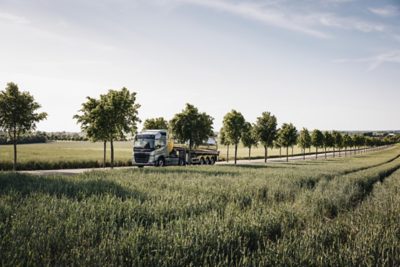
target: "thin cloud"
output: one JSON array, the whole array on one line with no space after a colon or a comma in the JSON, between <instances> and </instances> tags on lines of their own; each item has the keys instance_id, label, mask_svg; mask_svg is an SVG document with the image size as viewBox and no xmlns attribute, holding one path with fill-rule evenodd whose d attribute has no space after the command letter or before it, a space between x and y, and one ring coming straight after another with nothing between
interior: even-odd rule
<instances>
[{"instance_id":1,"label":"thin cloud","mask_svg":"<svg viewBox=\"0 0 400 267\"><path fill-rule=\"evenodd\" d=\"M23 17L15 15L8 13L0 13L0 21L4 21L13 23L18 24L27 24L31 22L27 19Z\"/></svg>"},{"instance_id":2,"label":"thin cloud","mask_svg":"<svg viewBox=\"0 0 400 267\"><path fill-rule=\"evenodd\" d=\"M371 57L364 58L348 59L338 59L334 61L338 63L357 62L364 62L368 64L368 71L372 71L376 69L382 65L386 63L400 63L400 50L394 50Z\"/></svg>"},{"instance_id":3,"label":"thin cloud","mask_svg":"<svg viewBox=\"0 0 400 267\"><path fill-rule=\"evenodd\" d=\"M274 9L270 9L257 5L253 3L234 3L225 1L215 0L179 0L180 3L201 6L221 11L240 16L244 18L264 23L264 24L273 26L308 35L319 38L328 38L331 36L326 33L322 31L318 30L306 25L300 23L296 23L296 18L286 14L284 12Z\"/></svg>"},{"instance_id":4,"label":"thin cloud","mask_svg":"<svg viewBox=\"0 0 400 267\"><path fill-rule=\"evenodd\" d=\"M378 15L384 17L392 17L398 15L399 15L400 11L398 7L392 6L384 6L386 7L372 8L367 9L372 13L376 15Z\"/></svg>"}]
</instances>

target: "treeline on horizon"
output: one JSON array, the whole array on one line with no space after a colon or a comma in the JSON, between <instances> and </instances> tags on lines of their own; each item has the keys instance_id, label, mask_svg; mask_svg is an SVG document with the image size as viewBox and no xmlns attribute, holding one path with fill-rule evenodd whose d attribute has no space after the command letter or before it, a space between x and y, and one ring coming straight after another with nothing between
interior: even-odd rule
<instances>
[{"instance_id":1,"label":"treeline on horizon","mask_svg":"<svg viewBox=\"0 0 400 267\"><path fill-rule=\"evenodd\" d=\"M15 171L17 164L17 144L40 143L58 140L104 142L104 154L103 165L106 166L106 143L110 142L111 152L111 167L113 166L114 156L113 142L127 139L137 133L137 124L141 122L138 112L141 105L136 102L136 92L131 92L125 87L120 90L110 90L105 94L101 94L98 98L88 97L78 112L73 117L80 126L83 134L62 132L54 133L36 132L36 123L47 118L47 113L37 111L42 107L27 90L21 92L16 83L8 83L5 90L0 92L0 144L12 144L14 148L14 160L13 167ZM260 145L265 148L265 163L268 157L268 148L286 148L288 158L288 148L298 145L302 148L305 155L305 149L314 146L318 152L318 148L336 147L340 149L348 147L379 146L400 142L400 135L381 138L371 137L372 133L356 134L352 139L348 133L321 131L316 129L310 133L305 127L299 132L292 123L284 123L277 129L277 118L269 112L263 112L254 123L247 122L242 114L234 109L224 115L223 126L217 135L221 144L226 145L228 153L230 144L234 147L236 164L238 143L240 143L249 148L249 159L252 147ZM148 119L144 123L144 129L169 129L174 139L180 142L189 144L189 150L201 144L210 137L217 137L213 127L214 118L190 104L186 104L184 109L169 121L161 117Z\"/></svg>"}]
</instances>

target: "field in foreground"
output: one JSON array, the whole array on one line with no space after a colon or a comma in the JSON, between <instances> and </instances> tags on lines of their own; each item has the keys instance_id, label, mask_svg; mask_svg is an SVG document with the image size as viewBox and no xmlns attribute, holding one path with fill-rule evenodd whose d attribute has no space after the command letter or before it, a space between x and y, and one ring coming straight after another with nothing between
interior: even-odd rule
<instances>
[{"instance_id":1,"label":"field in foreground","mask_svg":"<svg viewBox=\"0 0 400 267\"><path fill-rule=\"evenodd\" d=\"M42 144L28 144L18 145L18 154L19 170L48 169L79 168L85 168L98 167L102 166L103 160L103 143L98 143L86 142L63 141L59 142L53 142ZM132 142L128 141L124 142L115 142L115 160L117 166L127 166L131 164L132 154ZM11 145L2 145L0 148L0 170L12 170L13 149ZM262 158L264 155L264 150L262 147L252 148L252 158ZM243 159L248 159L248 149L240 145L238 149L238 158ZM277 156L281 154L285 155L285 149L269 149L269 156ZM224 146L219 146L220 158L225 160L227 148ZM298 154L302 153L300 148L294 146L293 153ZM230 147L229 159L233 159L234 149ZM110 161L110 148L108 143L107 150L107 160ZM311 148L310 152L315 152L315 148ZM291 155L291 148L289 152Z\"/></svg>"},{"instance_id":2,"label":"field in foreground","mask_svg":"<svg viewBox=\"0 0 400 267\"><path fill-rule=\"evenodd\" d=\"M0 266L69 265L196 266L270 266L398 266L400 262L400 147L396 146L391 149L351 158L276 164L269 166L204 166L155 168L86 173L81 175L69 177L56 176L42 177L8 173L0 173Z\"/></svg>"}]
</instances>

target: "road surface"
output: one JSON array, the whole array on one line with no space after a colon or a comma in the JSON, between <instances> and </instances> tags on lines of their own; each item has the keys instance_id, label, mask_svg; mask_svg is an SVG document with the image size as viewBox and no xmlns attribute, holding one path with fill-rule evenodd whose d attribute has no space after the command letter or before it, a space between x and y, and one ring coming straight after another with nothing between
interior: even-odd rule
<instances>
[{"instance_id":1,"label":"road surface","mask_svg":"<svg viewBox=\"0 0 400 267\"><path fill-rule=\"evenodd\" d=\"M53 175L57 174L62 175L75 175L87 172L94 171L110 171L110 168L85 168L83 169L71 169L49 170L22 171L18 172L21 173L39 175ZM243 165L260 164L264 164L264 159L253 159L251 160L238 160L237 164ZM266 164L281 163L286 163L286 155L285 157L269 158ZM306 155L304 159L309 160L321 160L325 159L325 154L319 154L317 159L316 158L314 153L310 155ZM289 162L298 161L303 160L303 156L296 155L298 156L289 156ZM231 160L229 162L223 161L217 162L216 165L233 165L235 161ZM130 166L128 167L116 167L113 169L124 169L137 168ZM329 158L333 158L334 154L333 152L328 152L326 156ZM347 157L354 156L354 151L351 155L347 151ZM338 158L340 153L336 152L334 157ZM342 150L341 157L345 157L345 154ZM356 155L360 155L361 152L357 152ZM368 150L376 151L376 149L370 149Z\"/></svg>"}]
</instances>

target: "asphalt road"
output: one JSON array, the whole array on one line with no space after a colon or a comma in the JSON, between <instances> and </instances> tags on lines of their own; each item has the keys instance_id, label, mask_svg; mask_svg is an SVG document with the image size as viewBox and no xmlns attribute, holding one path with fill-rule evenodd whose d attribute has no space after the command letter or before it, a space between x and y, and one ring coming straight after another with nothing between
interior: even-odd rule
<instances>
[{"instance_id":1,"label":"asphalt road","mask_svg":"<svg viewBox=\"0 0 400 267\"><path fill-rule=\"evenodd\" d=\"M111 168L86 168L84 169L71 169L49 170L23 171L18 172L21 173L39 175L53 175L57 174L62 175L75 175L87 172L94 171L111 171ZM243 165L260 164L264 164L264 159L253 159L251 160L238 160L237 164ZM269 158L266 164L281 163L286 163L286 155L285 157ZM306 160L321 160L325 159L325 154L318 154L318 159L316 159L315 154L307 155L305 157ZM303 160L303 156L289 156L289 162L298 161ZM229 162L223 161L217 162L216 165L233 165L235 161L231 160ZM334 154L333 152L328 152L326 156L329 158L333 158ZM116 167L113 169L126 169L135 168L137 167ZM347 157L354 156L354 151L351 155L347 151ZM345 153L343 151L340 153L340 157L344 157ZM335 152L335 157L339 158L339 152ZM368 149L368 151L374 151L377 149ZM361 152L357 152L356 155L360 155ZM145 167L148 168L155 168L153 167Z\"/></svg>"}]
</instances>

